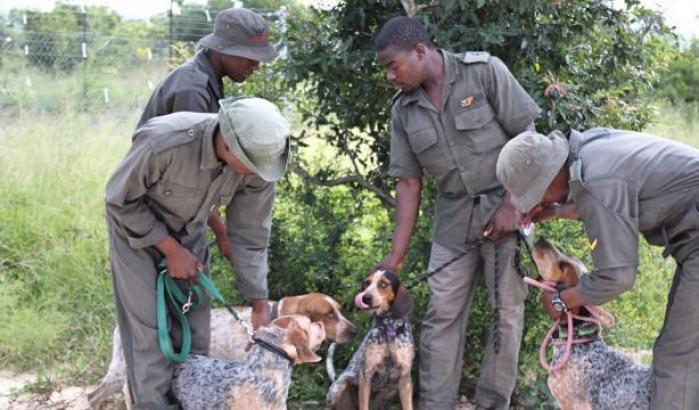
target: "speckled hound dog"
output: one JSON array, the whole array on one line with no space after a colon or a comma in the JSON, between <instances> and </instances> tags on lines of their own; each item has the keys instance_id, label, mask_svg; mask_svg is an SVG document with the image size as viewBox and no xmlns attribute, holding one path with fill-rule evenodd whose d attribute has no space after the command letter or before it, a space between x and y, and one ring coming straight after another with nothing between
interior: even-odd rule
<instances>
[{"instance_id":1,"label":"speckled hound dog","mask_svg":"<svg viewBox=\"0 0 699 410\"><path fill-rule=\"evenodd\" d=\"M392 397L398 392L402 408L406 410L412 409L412 390L411 369L414 356L414 343L408 315L412 307L412 301L406 289L401 285L395 273L383 270L377 270L364 279L361 292L355 297L355 302L359 308L373 314L372 325L344 372L331 385L327 398L327 409L352 409L369 410L370 398L376 408L384 408L380 403Z\"/></svg>"},{"instance_id":2,"label":"speckled hound dog","mask_svg":"<svg viewBox=\"0 0 699 410\"><path fill-rule=\"evenodd\" d=\"M277 410L286 409L286 403L293 365L309 362L317 362L322 359L314 352L326 338L323 322L312 322L305 316L293 315L278 318L269 325L258 330L255 334L255 342L244 361L226 361L193 354L183 363L176 365L173 382L173 393L184 410L227 410L254 409Z\"/></svg>"},{"instance_id":3,"label":"speckled hound dog","mask_svg":"<svg viewBox=\"0 0 699 410\"><path fill-rule=\"evenodd\" d=\"M610 348L601 338L595 328L590 328L588 322L580 322L575 325L576 337L588 339L590 342L574 344L570 358L566 364L558 370L549 373L548 382L549 388L563 410L637 410L648 409L650 405L651 379L652 373L650 367L637 363L630 358ZM581 275L587 272L585 266L578 260L563 254L542 237L534 247L533 256L540 273L545 280L572 286L576 285ZM554 343L554 363L562 358L565 347L563 343ZM565 330L562 325L559 329L559 340L565 339L562 334ZM579 313L584 316L588 313L583 308Z\"/></svg>"},{"instance_id":4,"label":"speckled hound dog","mask_svg":"<svg viewBox=\"0 0 699 410\"><path fill-rule=\"evenodd\" d=\"M300 314L308 317L313 321L322 321L325 327L328 340L341 344L347 343L353 340L357 332L353 324L343 316L340 304L329 296L319 293L310 293L305 295L284 297L278 302L270 302L270 309L273 313L272 317L295 314ZM211 310L211 338L208 356L228 360L242 360L245 356L245 348L248 342L248 336L243 323L235 320L229 312L222 308ZM101 408L105 400L125 386L126 378L126 372L121 343L119 329L115 328L113 338L113 346L112 359L107 372L95 390L88 394L91 409L95 410ZM247 307L235 307L233 308L241 319L250 324L251 309Z\"/></svg>"}]
</instances>

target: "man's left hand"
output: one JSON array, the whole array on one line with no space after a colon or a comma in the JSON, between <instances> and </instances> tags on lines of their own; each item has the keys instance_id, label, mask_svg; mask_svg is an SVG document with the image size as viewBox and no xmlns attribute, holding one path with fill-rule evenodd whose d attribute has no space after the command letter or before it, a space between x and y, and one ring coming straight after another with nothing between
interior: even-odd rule
<instances>
[{"instance_id":1,"label":"man's left hand","mask_svg":"<svg viewBox=\"0 0 699 410\"><path fill-rule=\"evenodd\" d=\"M522 216L511 203L510 198L510 194L506 193L501 204L489 222L483 234L486 238L497 241L506 235L517 230L522 221Z\"/></svg>"},{"instance_id":2,"label":"man's left hand","mask_svg":"<svg viewBox=\"0 0 699 410\"><path fill-rule=\"evenodd\" d=\"M252 299L251 302L252 311L251 320L253 327L255 330L262 326L266 325L271 321L271 317L269 307L268 299Z\"/></svg>"}]
</instances>

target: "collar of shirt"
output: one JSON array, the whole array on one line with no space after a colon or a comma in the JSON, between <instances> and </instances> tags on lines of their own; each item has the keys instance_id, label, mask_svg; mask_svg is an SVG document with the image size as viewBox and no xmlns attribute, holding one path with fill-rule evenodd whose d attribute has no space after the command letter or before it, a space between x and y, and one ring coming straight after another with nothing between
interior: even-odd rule
<instances>
[{"instance_id":1,"label":"collar of shirt","mask_svg":"<svg viewBox=\"0 0 699 410\"><path fill-rule=\"evenodd\" d=\"M447 92L446 86L452 84L456 81L458 73L457 61L455 56L451 53L443 49L438 49L443 58L444 76L445 81L443 86ZM406 93L404 93L401 102L401 106L404 106L413 102L418 101L427 108L433 108L425 91L422 86L419 86L414 89ZM447 95L445 94L443 98Z\"/></svg>"},{"instance_id":2,"label":"collar of shirt","mask_svg":"<svg viewBox=\"0 0 699 410\"><path fill-rule=\"evenodd\" d=\"M223 163L216 155L214 144L214 136L218 126L218 120L217 119L211 119L204 129L202 139L201 162L201 169L210 169L218 167Z\"/></svg>"},{"instance_id":3,"label":"collar of shirt","mask_svg":"<svg viewBox=\"0 0 699 410\"><path fill-rule=\"evenodd\" d=\"M200 50L197 54L194 60L198 68L205 73L206 73L209 79L208 81L211 86L216 93L218 99L223 99L223 84L221 79L216 74L214 70L208 55L204 50Z\"/></svg>"}]
</instances>

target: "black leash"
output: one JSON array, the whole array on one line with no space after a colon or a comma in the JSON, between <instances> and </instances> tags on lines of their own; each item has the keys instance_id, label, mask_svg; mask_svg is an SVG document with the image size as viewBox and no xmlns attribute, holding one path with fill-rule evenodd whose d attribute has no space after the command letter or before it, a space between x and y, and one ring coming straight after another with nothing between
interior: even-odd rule
<instances>
[{"instance_id":1,"label":"black leash","mask_svg":"<svg viewBox=\"0 0 699 410\"><path fill-rule=\"evenodd\" d=\"M451 259L447 261L432 271L428 271L406 282L404 285L406 289L410 289L418 284L423 281L425 281L435 274L441 271L449 266L466 255L470 251L479 247L486 241L480 240L467 246L465 250Z\"/></svg>"},{"instance_id":2,"label":"black leash","mask_svg":"<svg viewBox=\"0 0 699 410\"><path fill-rule=\"evenodd\" d=\"M279 347L261 339L255 337L252 339L254 344L258 344L261 347L285 359L293 364L292 358L288 354L288 353Z\"/></svg>"}]
</instances>

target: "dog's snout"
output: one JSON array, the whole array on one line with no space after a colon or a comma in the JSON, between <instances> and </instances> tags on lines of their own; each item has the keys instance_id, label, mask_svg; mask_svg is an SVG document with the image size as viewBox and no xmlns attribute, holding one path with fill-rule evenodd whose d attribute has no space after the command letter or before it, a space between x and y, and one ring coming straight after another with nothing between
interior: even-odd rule
<instances>
[{"instance_id":1,"label":"dog's snout","mask_svg":"<svg viewBox=\"0 0 699 410\"><path fill-rule=\"evenodd\" d=\"M362 297L362 301L365 305L372 306L372 299L370 294L365 293Z\"/></svg>"}]
</instances>

